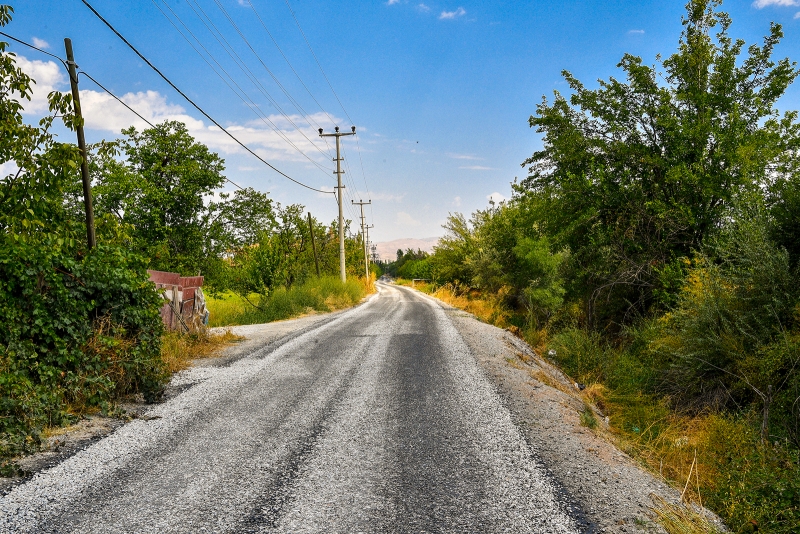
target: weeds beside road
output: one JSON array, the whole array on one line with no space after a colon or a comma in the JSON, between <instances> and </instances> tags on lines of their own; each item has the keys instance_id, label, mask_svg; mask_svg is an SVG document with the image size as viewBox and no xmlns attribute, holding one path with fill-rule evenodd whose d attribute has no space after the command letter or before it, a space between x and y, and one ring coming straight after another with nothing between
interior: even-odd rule
<instances>
[{"instance_id":1,"label":"weeds beside road","mask_svg":"<svg viewBox=\"0 0 800 534\"><path fill-rule=\"evenodd\" d=\"M684 493L685 502L705 505L724 519L735 532L753 521L761 526L761 532L796 532L797 525L790 522L798 513L793 504L800 489L800 471L797 457L779 443L761 444L757 425L758 413L749 413L739 417L710 413L687 415L672 410L669 400L646 394L644 384L649 378L648 369L626 349L604 346L599 339L577 329L567 329L554 333L526 326L525 317L502 305L502 296L488 296L474 290L461 291L450 285L416 284L415 288L474 315L483 321L510 330L524 339L540 354L546 355L575 382L587 385L582 392L574 392L609 418L609 429L617 445L654 473ZM675 523L681 516L677 510L664 508L663 521ZM698 527L684 532L709 532ZM410 281L398 280L397 284L411 286ZM687 528L690 522L687 518L683 525Z\"/></svg>"},{"instance_id":2,"label":"weeds beside road","mask_svg":"<svg viewBox=\"0 0 800 534\"><path fill-rule=\"evenodd\" d=\"M207 306L210 312L209 327L257 324L292 318L309 313L334 311L355 305L367 294L374 292L372 280L366 282L362 279L349 278L343 285L337 277L325 276L320 278L312 278L302 284L293 286L288 289L280 287L267 297L254 294L245 298L230 292L207 298Z\"/></svg>"}]
</instances>

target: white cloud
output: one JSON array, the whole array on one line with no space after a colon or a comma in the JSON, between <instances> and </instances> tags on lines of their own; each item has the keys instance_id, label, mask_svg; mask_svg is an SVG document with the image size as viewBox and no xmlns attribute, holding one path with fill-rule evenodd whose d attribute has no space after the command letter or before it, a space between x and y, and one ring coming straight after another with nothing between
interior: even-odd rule
<instances>
[{"instance_id":1,"label":"white cloud","mask_svg":"<svg viewBox=\"0 0 800 534\"><path fill-rule=\"evenodd\" d=\"M388 0L387 3L387 5L391 6L392 5L398 4L400 1L401 0Z\"/></svg>"},{"instance_id":2,"label":"white cloud","mask_svg":"<svg viewBox=\"0 0 800 534\"><path fill-rule=\"evenodd\" d=\"M328 115L322 111L307 117L292 115L287 118L280 115L271 115L267 117L275 128L258 119L244 124L225 124L226 129L267 161L309 161L285 140L287 139L324 168L332 167L328 157L316 150L315 145L325 150L324 144L313 127L308 126L308 122L332 129ZM149 90L118 95L124 102L153 124L171 120L183 122L193 137L213 150L227 154L246 152L238 144L220 129L186 113L185 108L169 101L166 96L156 91ZM85 88L80 92L86 128L119 134L120 130L132 126L142 129L150 126L106 93ZM17 62L21 69L35 80L31 102L24 101L24 114L40 116L48 112L47 95L53 90L67 90L67 78L55 62L31 61L22 56L17 56ZM300 127L306 126L303 134L293 126L292 122ZM338 117L332 117L333 121L343 122Z\"/></svg>"},{"instance_id":3,"label":"white cloud","mask_svg":"<svg viewBox=\"0 0 800 534\"><path fill-rule=\"evenodd\" d=\"M103 130L117 133L124 128L131 126L141 129L150 127L146 122L140 119L105 92L100 92L92 90L81 90L81 101L86 127L92 129ZM168 103L165 96L156 91L143 91L120 95L120 99L152 123L162 122L166 120L178 120L187 124L190 129L203 129L203 123L185 114L184 108L178 105Z\"/></svg>"},{"instance_id":4,"label":"white cloud","mask_svg":"<svg viewBox=\"0 0 800 534\"><path fill-rule=\"evenodd\" d=\"M412 216L405 212L397 212L396 221L398 225L403 226L411 226L413 227L420 226L421 223L412 217Z\"/></svg>"},{"instance_id":5,"label":"white cloud","mask_svg":"<svg viewBox=\"0 0 800 534\"><path fill-rule=\"evenodd\" d=\"M645 34L645 30L637 29L635 30L630 30L626 33L631 34Z\"/></svg>"},{"instance_id":6,"label":"white cloud","mask_svg":"<svg viewBox=\"0 0 800 534\"><path fill-rule=\"evenodd\" d=\"M423 3L421 3L417 5L417 9L422 12L426 12L426 13L431 11L431 8L425 4Z\"/></svg>"},{"instance_id":7,"label":"white cloud","mask_svg":"<svg viewBox=\"0 0 800 534\"><path fill-rule=\"evenodd\" d=\"M448 156L453 159L470 160L483 160L483 158L478 157L470 155L459 154L449 153Z\"/></svg>"},{"instance_id":8,"label":"white cloud","mask_svg":"<svg viewBox=\"0 0 800 534\"><path fill-rule=\"evenodd\" d=\"M388 193L374 192L370 193L370 197L373 201L377 201L397 203L401 203L405 195L404 194L400 195Z\"/></svg>"},{"instance_id":9,"label":"white cloud","mask_svg":"<svg viewBox=\"0 0 800 534\"><path fill-rule=\"evenodd\" d=\"M761 9L770 5L783 6L796 6L800 5L800 0L755 0L752 5L756 8Z\"/></svg>"},{"instance_id":10,"label":"white cloud","mask_svg":"<svg viewBox=\"0 0 800 534\"><path fill-rule=\"evenodd\" d=\"M462 16L466 14L466 12L462 7L458 7L455 11L444 11L440 14L439 19L442 20L448 20L457 18Z\"/></svg>"},{"instance_id":11,"label":"white cloud","mask_svg":"<svg viewBox=\"0 0 800 534\"><path fill-rule=\"evenodd\" d=\"M798 12L794 15L794 19L800 19L800 12Z\"/></svg>"},{"instance_id":12,"label":"white cloud","mask_svg":"<svg viewBox=\"0 0 800 534\"><path fill-rule=\"evenodd\" d=\"M452 206L455 207L460 207L462 203L462 201L461 197L457 196L453 199Z\"/></svg>"},{"instance_id":13,"label":"white cloud","mask_svg":"<svg viewBox=\"0 0 800 534\"><path fill-rule=\"evenodd\" d=\"M489 202L493 202L496 204L498 204L507 200L507 198L498 192L493 192L493 193L489 195L486 197Z\"/></svg>"},{"instance_id":14,"label":"white cloud","mask_svg":"<svg viewBox=\"0 0 800 534\"><path fill-rule=\"evenodd\" d=\"M484 166L474 165L472 166L460 166L459 169L472 170L494 170L493 168Z\"/></svg>"},{"instance_id":15,"label":"white cloud","mask_svg":"<svg viewBox=\"0 0 800 534\"><path fill-rule=\"evenodd\" d=\"M42 49L46 49L50 48L50 46L48 42L42 39L38 38L34 36L32 39L34 46L35 46Z\"/></svg>"},{"instance_id":16,"label":"white cloud","mask_svg":"<svg viewBox=\"0 0 800 534\"><path fill-rule=\"evenodd\" d=\"M47 95L68 80L61 70L61 66L52 61L28 60L25 56L18 55L16 59L18 67L36 82L34 86L31 101L23 101L25 113L43 114L48 112L49 106L47 99Z\"/></svg>"}]
</instances>

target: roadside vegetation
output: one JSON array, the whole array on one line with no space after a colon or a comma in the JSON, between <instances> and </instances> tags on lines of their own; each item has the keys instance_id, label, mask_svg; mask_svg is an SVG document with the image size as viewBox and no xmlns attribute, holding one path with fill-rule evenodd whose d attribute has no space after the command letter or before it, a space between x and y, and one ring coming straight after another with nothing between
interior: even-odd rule
<instances>
[{"instance_id":1,"label":"roadside vegetation","mask_svg":"<svg viewBox=\"0 0 800 534\"><path fill-rule=\"evenodd\" d=\"M257 324L292 318L308 314L334 311L350 307L358 303L364 296L373 291L372 279L369 283L364 283L364 279L349 279L343 285L337 276L326 276L319 278L312 278L301 284L292 285L290 288L280 287L268 295L250 294L247 299L231 292L221 294L207 299L207 305L211 313L210 326L223 326Z\"/></svg>"},{"instance_id":2,"label":"roadside vegetation","mask_svg":"<svg viewBox=\"0 0 800 534\"><path fill-rule=\"evenodd\" d=\"M451 214L444 228L448 231L432 255L401 256L385 270L405 278L431 278L431 286L418 286L499 326L512 327L585 388L584 396L607 416L621 446L684 493L684 500L707 506L719 514L734 531L796 533L800 524L800 248L800 132L796 111L779 112L776 103L798 76L797 64L772 56L784 33L775 23L761 44L749 46L729 34L731 21L716 0L690 0L677 52L650 65L628 54L618 64L623 76L599 81L592 89L564 71L570 94L543 98L529 124L543 135L543 147L523 163L529 176L514 183L514 198L471 215ZM701 532L692 513L661 507L661 522L673 532Z\"/></svg>"},{"instance_id":3,"label":"roadside vegetation","mask_svg":"<svg viewBox=\"0 0 800 534\"><path fill-rule=\"evenodd\" d=\"M87 412L110 411L119 398L139 394L149 403L158 400L171 373L186 367L191 358L207 355L233 339L230 335L165 333L159 313L162 299L148 279L147 268L205 276L204 292L215 302L224 301L223 295L233 295L250 306L228 315L228 323L276 320L312 310L325 311L353 304L363 296L370 284L354 281L344 286L332 277L338 273L338 244L336 226L308 217L302 205L281 206L251 187L221 194L226 184L224 160L191 137L184 124L168 121L145 130L124 129L120 138L88 147L98 245L90 250L86 243L86 225L80 171L82 158L75 144L61 142L52 132L58 120L70 131L78 122L69 93L51 92L48 116L31 125L21 115L36 83L18 67L15 55L0 41L0 162L7 173L0 177L0 349L0 472L13 472L9 457L38 450L45 429L68 424ZM348 275L352 280L364 271L361 237L346 239ZM11 24L13 7L0 4L0 27ZM310 237L314 233L321 276L318 280Z\"/></svg>"}]
</instances>

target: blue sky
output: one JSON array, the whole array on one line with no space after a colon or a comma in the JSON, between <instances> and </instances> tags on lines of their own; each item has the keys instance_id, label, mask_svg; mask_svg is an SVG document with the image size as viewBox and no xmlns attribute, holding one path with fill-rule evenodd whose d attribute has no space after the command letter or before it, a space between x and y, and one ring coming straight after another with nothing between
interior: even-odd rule
<instances>
[{"instance_id":1,"label":"blue sky","mask_svg":"<svg viewBox=\"0 0 800 534\"><path fill-rule=\"evenodd\" d=\"M288 0L317 59L312 55L284 0L251 0L220 0L90 0L96 9L195 101L276 167L304 183L329 190L335 181L329 148L317 136L318 125L330 131L334 122L346 130L355 123L359 139L344 138L347 171L345 200L373 199L367 213L373 241L442 235L441 225L451 211L471 212L488 204L487 196L510 197L510 182L526 174L519 164L542 144L527 122L543 95L566 89L559 72L566 68L591 87L596 79L620 75L615 66L626 51L653 63L656 53L671 54L677 47L685 1L624 0L501 1L437 0L341 1ZM63 56L63 37L72 38L78 65L151 120L184 119L195 136L225 157L228 178L266 192L283 204L301 203L322 220L331 221L337 215L334 198L292 184L237 148L122 44L79 0L28 0L11 2L17 12L6 32ZM728 0L723 7L733 17L732 35L759 43L773 21L783 24L786 35L776 55L800 60L800 0ZM142 123L87 81L81 83L89 141L114 138L122 127ZM45 112L42 99L49 89L67 90L66 77L47 57L14 44L11 48L39 83L38 95L28 107L30 120ZM250 100L243 103L187 43L158 7L186 32L187 27L214 58ZM793 86L781 102L782 109L800 109L800 88ZM344 109L316 64L318 60ZM344 212L351 220L357 212L351 207ZM222 46L227 42L234 53L229 55ZM208 28L222 34L218 42Z\"/></svg>"}]
</instances>

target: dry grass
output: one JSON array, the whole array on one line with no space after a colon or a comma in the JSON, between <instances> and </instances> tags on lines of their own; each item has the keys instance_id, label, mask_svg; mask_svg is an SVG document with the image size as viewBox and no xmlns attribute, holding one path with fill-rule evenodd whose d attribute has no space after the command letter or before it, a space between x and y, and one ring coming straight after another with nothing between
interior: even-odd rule
<instances>
[{"instance_id":1,"label":"dry grass","mask_svg":"<svg viewBox=\"0 0 800 534\"><path fill-rule=\"evenodd\" d=\"M449 284L437 287L432 284L424 283L418 283L413 286L422 292L429 294L446 303L474 315L482 321L501 328L506 328L510 326L509 319L513 316L511 312L503 307L501 303L505 293L502 289L497 296L490 298L484 298L479 291L459 287ZM400 279L396 282L401 285L411 286L410 281Z\"/></svg>"},{"instance_id":2,"label":"dry grass","mask_svg":"<svg viewBox=\"0 0 800 534\"><path fill-rule=\"evenodd\" d=\"M660 498L654 498L656 505L653 511L656 517L656 521L666 530L668 534L715 534L723 532L712 523L705 517L691 508L683 504L677 505L669 503Z\"/></svg>"},{"instance_id":3,"label":"dry grass","mask_svg":"<svg viewBox=\"0 0 800 534\"><path fill-rule=\"evenodd\" d=\"M210 357L218 353L226 345L240 341L244 338L233 334L228 330L221 334L203 334L199 333L185 334L173 332L165 334L162 339L162 357L170 373L174 373L187 368L191 365L191 360Z\"/></svg>"}]
</instances>

